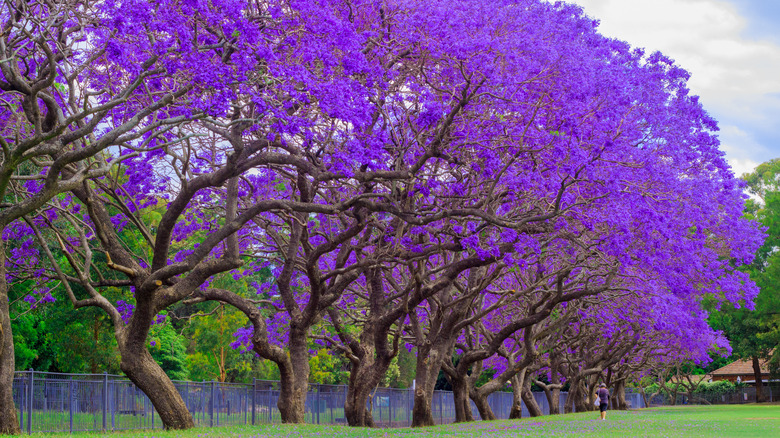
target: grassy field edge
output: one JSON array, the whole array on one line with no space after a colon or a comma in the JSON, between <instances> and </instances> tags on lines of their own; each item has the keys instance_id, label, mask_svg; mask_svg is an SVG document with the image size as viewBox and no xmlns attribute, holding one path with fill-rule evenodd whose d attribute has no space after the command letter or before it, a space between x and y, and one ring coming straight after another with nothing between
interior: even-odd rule
<instances>
[{"instance_id":1,"label":"grassy field edge","mask_svg":"<svg viewBox=\"0 0 780 438\"><path fill-rule=\"evenodd\" d=\"M97 432L79 433L71 435L65 433L33 434L32 436L62 437L69 436L87 438L105 437L116 438L142 437L147 438L210 438L222 437L261 438L324 437L345 438L404 437L425 438L458 436L463 437L572 437L577 436L622 437L630 436L641 437L748 437L767 438L780 435L780 404L763 404L663 407L629 411L610 411L606 421L599 421L597 412L579 413L512 420L450 424L424 428L369 429L335 425L292 425L270 424L251 426L235 426L208 428L197 428L185 431L142 430L101 433Z\"/></svg>"}]
</instances>

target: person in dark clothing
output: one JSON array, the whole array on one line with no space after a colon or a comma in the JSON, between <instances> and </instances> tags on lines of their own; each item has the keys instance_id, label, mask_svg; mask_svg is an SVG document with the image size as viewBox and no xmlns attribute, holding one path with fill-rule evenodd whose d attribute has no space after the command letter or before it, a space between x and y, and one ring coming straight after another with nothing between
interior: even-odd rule
<instances>
[{"instance_id":1,"label":"person in dark clothing","mask_svg":"<svg viewBox=\"0 0 780 438\"><path fill-rule=\"evenodd\" d=\"M609 401L609 392L604 383L600 383L600 388L597 393L600 400L599 408L600 412L600 419L605 421L606 417L606 413Z\"/></svg>"}]
</instances>

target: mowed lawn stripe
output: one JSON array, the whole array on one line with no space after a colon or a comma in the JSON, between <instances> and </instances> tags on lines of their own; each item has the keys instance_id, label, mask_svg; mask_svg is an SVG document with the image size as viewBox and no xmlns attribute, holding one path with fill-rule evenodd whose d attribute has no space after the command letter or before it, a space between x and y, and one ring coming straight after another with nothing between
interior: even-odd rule
<instances>
[{"instance_id":1,"label":"mowed lawn stripe","mask_svg":"<svg viewBox=\"0 0 780 438\"><path fill-rule=\"evenodd\" d=\"M292 425L267 425L209 428L197 428L186 431L145 430L103 433L80 433L71 436L89 438L103 437L120 438L138 437L157 438L216 438L220 437L261 438L333 437L338 438L386 438L469 437L647 437L692 437L731 438L750 437L765 438L780 437L780 404L746 405L692 406L667 407L630 411L609 411L606 422L599 421L597 412L528 418L520 420L504 420L455 424L416 429L407 428L395 429L358 429L344 426ZM34 434L33 436L65 437L71 435L59 433L55 434Z\"/></svg>"}]
</instances>

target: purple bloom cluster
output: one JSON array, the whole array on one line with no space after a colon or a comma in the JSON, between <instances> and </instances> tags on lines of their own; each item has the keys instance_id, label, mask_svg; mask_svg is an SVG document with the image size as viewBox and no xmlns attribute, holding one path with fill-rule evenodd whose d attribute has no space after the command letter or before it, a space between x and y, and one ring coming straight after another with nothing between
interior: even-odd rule
<instances>
[{"instance_id":1,"label":"purple bloom cluster","mask_svg":"<svg viewBox=\"0 0 780 438\"><path fill-rule=\"evenodd\" d=\"M574 5L536 0L362 2L292 0L283 2L109 0L95 4L40 4L30 10L39 23L65 23L57 30L11 26L9 32L24 42L23 29L41 37L13 49L17 69L1 69L0 134L15 158L38 154L23 167L4 159L0 191L11 185L19 204L0 213L8 255L8 281L29 281L52 288L23 297L35 307L62 293L77 306L97 306L108 313L124 337L147 341L149 326L166 322L164 311L183 302L215 301L238 308L250 322L235 333L234 347L277 363L290 388L307 383L310 343L327 346L351 359L353 381L376 387L403 345L417 353L418 403L430 403L438 370L445 369L460 397L470 395L489 419L485 396L510 380L522 386L541 376L556 388L566 381L581 392L603 371L623 382L636 372L677 361L708 361L710 352L729 349L723 336L707 327L704 299L751 306L758 289L739 268L750 262L764 235L741 215L745 195L718 148L717 125L687 88L688 73L660 53L649 54L598 34L597 24ZM369 391L350 387L351 409L364 410ZM119 343L122 355L143 355L139 342ZM491 381L477 389L476 376L491 368ZM121 290L113 306L105 296L107 286ZM346 416L358 426L368 416L352 411ZM124 372L151 374L145 364ZM69 35L65 41L48 41L49 35ZM433 418L415 418L416 424L430 424Z\"/></svg>"}]
</instances>

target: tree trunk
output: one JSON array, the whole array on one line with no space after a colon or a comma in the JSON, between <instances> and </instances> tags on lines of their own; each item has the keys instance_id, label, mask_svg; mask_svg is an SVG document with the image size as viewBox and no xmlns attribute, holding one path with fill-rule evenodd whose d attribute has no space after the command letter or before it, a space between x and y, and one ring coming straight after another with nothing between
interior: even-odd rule
<instances>
[{"instance_id":1,"label":"tree trunk","mask_svg":"<svg viewBox=\"0 0 780 438\"><path fill-rule=\"evenodd\" d=\"M571 390L568 393L566 402L564 406L564 414L569 414L575 412L574 408L573 395L574 395Z\"/></svg>"},{"instance_id":2,"label":"tree trunk","mask_svg":"<svg viewBox=\"0 0 780 438\"><path fill-rule=\"evenodd\" d=\"M628 410L628 404L626 400L626 395L625 391L626 387L625 380L617 380L615 387L615 392L617 403L617 410Z\"/></svg>"},{"instance_id":3,"label":"tree trunk","mask_svg":"<svg viewBox=\"0 0 780 438\"><path fill-rule=\"evenodd\" d=\"M375 427L372 413L367 407L368 401L371 396L371 392L380 384L390 365L392 358L383 359L377 356L372 343L363 343L363 352L360 362L353 362L345 405L345 416L349 425L356 427Z\"/></svg>"},{"instance_id":4,"label":"tree trunk","mask_svg":"<svg viewBox=\"0 0 780 438\"><path fill-rule=\"evenodd\" d=\"M474 421L470 404L468 383L466 379L462 378L454 378L450 376L453 388L453 394L455 410L455 422L457 423Z\"/></svg>"},{"instance_id":5,"label":"tree trunk","mask_svg":"<svg viewBox=\"0 0 780 438\"><path fill-rule=\"evenodd\" d=\"M578 385L579 379L575 376L570 382L570 387L567 398L566 403L564 407L564 413L567 414L575 412L575 397L582 397L579 393Z\"/></svg>"},{"instance_id":6,"label":"tree trunk","mask_svg":"<svg viewBox=\"0 0 780 438\"><path fill-rule=\"evenodd\" d=\"M487 397L483 395L478 393L474 393L471 398L474 402L477 408L481 418L481 420L486 421L496 420L497 418L491 408L487 400Z\"/></svg>"},{"instance_id":7,"label":"tree trunk","mask_svg":"<svg viewBox=\"0 0 780 438\"><path fill-rule=\"evenodd\" d=\"M551 383L548 385L541 383L537 381L538 385L542 386L545 393L546 398L548 402L550 415L555 415L560 414L560 385Z\"/></svg>"},{"instance_id":8,"label":"tree trunk","mask_svg":"<svg viewBox=\"0 0 780 438\"><path fill-rule=\"evenodd\" d=\"M650 407L648 398L644 388L641 384L641 382L640 381L639 389L644 403L644 407L647 408L649 408Z\"/></svg>"},{"instance_id":9,"label":"tree trunk","mask_svg":"<svg viewBox=\"0 0 780 438\"><path fill-rule=\"evenodd\" d=\"M302 424L305 420L305 393L297 389L295 375L291 364L284 364L288 366L279 366L280 374L280 392L277 406L280 412L282 423Z\"/></svg>"},{"instance_id":10,"label":"tree trunk","mask_svg":"<svg viewBox=\"0 0 780 438\"><path fill-rule=\"evenodd\" d=\"M414 399L412 418L412 427L417 427L434 426L435 422L433 418L432 407L432 392L425 390L423 386L415 386Z\"/></svg>"},{"instance_id":11,"label":"tree trunk","mask_svg":"<svg viewBox=\"0 0 780 438\"><path fill-rule=\"evenodd\" d=\"M556 415L560 414L560 401L561 389L558 387L554 387L551 391L551 396L549 401L550 405L550 415Z\"/></svg>"},{"instance_id":12,"label":"tree trunk","mask_svg":"<svg viewBox=\"0 0 780 438\"><path fill-rule=\"evenodd\" d=\"M541 409L537 403L531 391L531 385L529 379L526 379L522 391L522 400L524 401L529 412L530 417L537 417L543 415L543 413Z\"/></svg>"},{"instance_id":13,"label":"tree trunk","mask_svg":"<svg viewBox=\"0 0 780 438\"><path fill-rule=\"evenodd\" d=\"M308 391L308 382L310 371L307 343L307 336L291 329L288 339L289 357L289 364L279 364L281 378L280 387L280 395L277 404L283 423L294 424L301 424L305 422L305 404Z\"/></svg>"},{"instance_id":14,"label":"tree trunk","mask_svg":"<svg viewBox=\"0 0 780 438\"><path fill-rule=\"evenodd\" d=\"M476 385L476 381L482 373L483 367L483 361L480 360L471 366L471 375L466 374L468 368L456 367L456 370L462 372L462 378L460 379L465 385L467 394L470 398L474 402L482 421L489 421L497 419L487 400L488 395L500 388L495 379L490 380L477 389ZM465 405L467 409L470 414L470 403L466 400ZM506 381L505 378L497 377L501 378L502 383Z\"/></svg>"},{"instance_id":15,"label":"tree trunk","mask_svg":"<svg viewBox=\"0 0 780 438\"><path fill-rule=\"evenodd\" d=\"M431 426L435 425L432 409L432 400L436 382L444 358L444 354L449 354L452 349L447 346L435 346L425 345L419 348L416 366L416 384L414 396L414 403L412 415L412 427L416 427Z\"/></svg>"},{"instance_id":16,"label":"tree trunk","mask_svg":"<svg viewBox=\"0 0 780 438\"><path fill-rule=\"evenodd\" d=\"M138 386L149 398L160 417L166 429L188 429L194 427L193 419L183 399L171 380L153 358L145 346L139 347L120 347L121 357L120 367L130 380Z\"/></svg>"},{"instance_id":17,"label":"tree trunk","mask_svg":"<svg viewBox=\"0 0 780 438\"><path fill-rule=\"evenodd\" d=\"M509 419L518 419L522 418L522 390L524 385L525 377L526 372L523 370L511 378L512 385L513 399L512 407L511 407L509 415Z\"/></svg>"},{"instance_id":18,"label":"tree trunk","mask_svg":"<svg viewBox=\"0 0 780 438\"><path fill-rule=\"evenodd\" d=\"M553 386L548 396L549 410L550 415L556 415L560 414L560 405L561 383L561 374L559 370L561 359L559 355L553 355L550 365L551 371L551 383Z\"/></svg>"},{"instance_id":19,"label":"tree trunk","mask_svg":"<svg viewBox=\"0 0 780 438\"><path fill-rule=\"evenodd\" d=\"M13 382L15 367L15 356L12 332L10 320L10 314L7 279L6 277L4 240L0 239L0 434L21 434L20 426L17 416L16 408L13 401Z\"/></svg>"},{"instance_id":20,"label":"tree trunk","mask_svg":"<svg viewBox=\"0 0 780 438\"><path fill-rule=\"evenodd\" d=\"M375 427L372 413L367 407L368 401L374 388L376 388L382 377L387 372L387 367L374 367L373 364L360 365L352 370L350 374L350 379L345 402L345 415L348 425L355 427Z\"/></svg>"},{"instance_id":21,"label":"tree trunk","mask_svg":"<svg viewBox=\"0 0 780 438\"><path fill-rule=\"evenodd\" d=\"M763 382L759 359L757 356L752 356L752 364L754 372L756 389L756 400L758 403L765 402L766 400L763 393Z\"/></svg>"},{"instance_id":22,"label":"tree trunk","mask_svg":"<svg viewBox=\"0 0 780 438\"><path fill-rule=\"evenodd\" d=\"M469 395L474 402L480 414L482 420L496 420L497 418L488 401L488 397L492 394L500 390L505 386L507 382L514 382L518 388L522 388L525 382L525 377L519 380L514 378L520 374L526 376L529 364L533 361L535 355L530 355L518 362L517 357L513 356L507 359L509 362L507 368L502 372L492 376L488 381L483 383L480 387L476 388L476 382L482 374L484 363L482 360L477 361L472 369L472 374L465 379L469 386ZM457 369L464 371L466 370L461 366L466 362L460 362ZM521 408L520 399L518 399L518 409Z\"/></svg>"},{"instance_id":23,"label":"tree trunk","mask_svg":"<svg viewBox=\"0 0 780 438\"><path fill-rule=\"evenodd\" d=\"M578 381L576 385L572 384L572 388L569 393L569 396L572 397L572 404L574 408L575 412L585 412L589 411L588 401L585 396L586 395L585 391L582 387L581 381Z\"/></svg>"},{"instance_id":24,"label":"tree trunk","mask_svg":"<svg viewBox=\"0 0 780 438\"><path fill-rule=\"evenodd\" d=\"M678 391L677 390L671 391L671 390L667 392L667 396L669 399L669 405L674 406L676 405L677 401L677 395Z\"/></svg>"},{"instance_id":25,"label":"tree trunk","mask_svg":"<svg viewBox=\"0 0 780 438\"><path fill-rule=\"evenodd\" d=\"M598 397L596 393L598 379L598 375L594 375L588 379L588 385L585 391L583 391L587 393L585 404L587 411L593 411L596 409L595 402Z\"/></svg>"}]
</instances>

